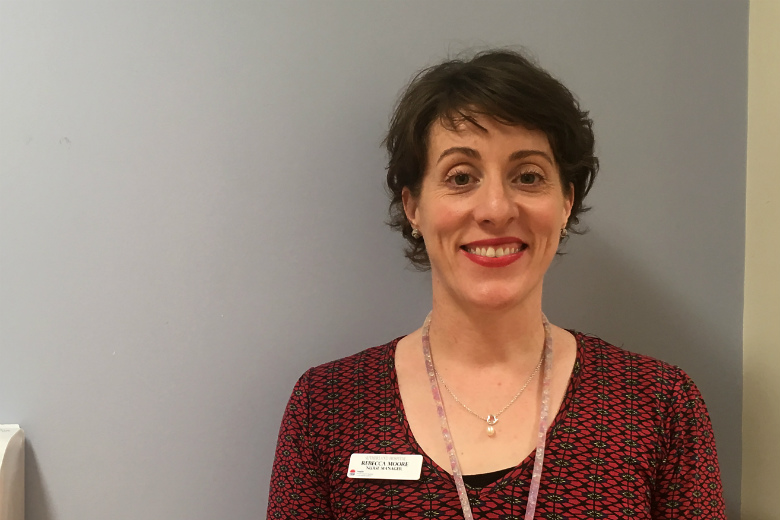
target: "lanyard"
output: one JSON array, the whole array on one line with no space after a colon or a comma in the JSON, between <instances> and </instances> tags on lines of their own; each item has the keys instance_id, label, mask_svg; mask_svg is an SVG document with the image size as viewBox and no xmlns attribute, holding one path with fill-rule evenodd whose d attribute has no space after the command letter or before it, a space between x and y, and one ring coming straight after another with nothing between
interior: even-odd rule
<instances>
[{"instance_id":1,"label":"lanyard","mask_svg":"<svg viewBox=\"0 0 780 520\"><path fill-rule=\"evenodd\" d=\"M541 407L538 436L532 477L526 509L525 520L532 520L535 513L541 477L549 415L550 395L550 383L552 371L552 342L549 322L543 313L542 318L545 333L544 352L544 360ZM473 520L473 516L447 419L434 367L430 349L429 330L432 313L429 313L423 325L422 336L423 351L434 401L436 405L442 432L458 494L465 520Z\"/></svg>"}]
</instances>

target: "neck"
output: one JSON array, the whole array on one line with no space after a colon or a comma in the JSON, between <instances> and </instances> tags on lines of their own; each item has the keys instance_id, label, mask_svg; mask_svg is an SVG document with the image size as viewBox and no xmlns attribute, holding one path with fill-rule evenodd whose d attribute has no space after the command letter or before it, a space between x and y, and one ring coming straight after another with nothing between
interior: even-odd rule
<instances>
[{"instance_id":1,"label":"neck","mask_svg":"<svg viewBox=\"0 0 780 520\"><path fill-rule=\"evenodd\" d=\"M514 365L536 365L541 354L544 342L544 329L542 323L541 297L510 307L498 309L476 309L452 304L434 296L430 332L432 348L438 364L464 364L475 368L509 364Z\"/></svg>"}]
</instances>

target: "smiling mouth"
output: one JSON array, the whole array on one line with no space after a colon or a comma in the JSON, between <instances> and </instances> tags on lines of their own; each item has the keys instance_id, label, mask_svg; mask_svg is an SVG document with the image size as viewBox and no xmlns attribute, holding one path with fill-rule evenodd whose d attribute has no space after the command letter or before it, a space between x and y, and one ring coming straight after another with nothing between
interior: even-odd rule
<instances>
[{"instance_id":1,"label":"smiling mouth","mask_svg":"<svg viewBox=\"0 0 780 520\"><path fill-rule=\"evenodd\" d=\"M528 244L507 244L502 246L474 247L463 246L460 248L471 254L478 256L490 258L498 258L518 253L526 249Z\"/></svg>"}]
</instances>

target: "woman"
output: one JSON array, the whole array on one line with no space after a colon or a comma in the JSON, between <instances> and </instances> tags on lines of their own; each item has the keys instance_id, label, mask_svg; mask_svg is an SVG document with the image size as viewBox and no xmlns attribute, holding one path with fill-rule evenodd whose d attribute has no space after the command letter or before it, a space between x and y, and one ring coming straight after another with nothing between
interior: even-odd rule
<instances>
[{"instance_id":1,"label":"woman","mask_svg":"<svg viewBox=\"0 0 780 520\"><path fill-rule=\"evenodd\" d=\"M299 379L283 419L271 483L268 518L539 518L552 519L617 518L726 518L710 421L698 390L679 368L616 348L598 339L550 325L541 311L543 278L561 242L576 224L598 168L590 119L564 85L519 54L492 50L466 61L453 60L423 71L411 83L396 108L386 140L389 157L387 181L392 194L391 223L408 241L407 257L417 266L431 269L433 308L422 328L382 346L310 370Z\"/></svg>"}]
</instances>

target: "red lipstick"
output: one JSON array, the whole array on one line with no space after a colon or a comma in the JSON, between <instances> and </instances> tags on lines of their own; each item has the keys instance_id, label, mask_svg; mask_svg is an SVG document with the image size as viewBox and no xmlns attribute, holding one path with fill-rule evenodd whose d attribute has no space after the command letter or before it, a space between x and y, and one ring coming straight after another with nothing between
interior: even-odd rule
<instances>
[{"instance_id":1,"label":"red lipstick","mask_svg":"<svg viewBox=\"0 0 780 520\"><path fill-rule=\"evenodd\" d=\"M527 246L523 241L515 237L500 237L502 238L487 239L471 242L462 246L461 250L468 259L479 265L486 267L503 267L511 264L521 258ZM477 254L471 251L482 249L497 249L504 245L511 245L519 250L517 252L508 254L503 254L499 257L491 256L487 256L483 254Z\"/></svg>"}]
</instances>

